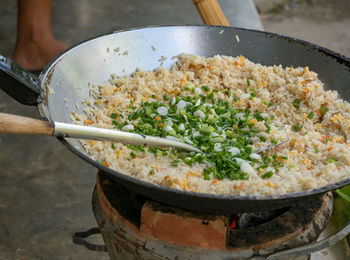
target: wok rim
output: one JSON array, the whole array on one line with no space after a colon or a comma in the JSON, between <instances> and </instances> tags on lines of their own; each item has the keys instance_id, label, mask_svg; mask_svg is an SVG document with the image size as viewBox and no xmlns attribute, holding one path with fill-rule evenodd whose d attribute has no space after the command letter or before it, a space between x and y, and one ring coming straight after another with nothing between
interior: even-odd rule
<instances>
[{"instance_id":1,"label":"wok rim","mask_svg":"<svg viewBox=\"0 0 350 260\"><path fill-rule=\"evenodd\" d=\"M194 197L201 199L237 201L265 201L290 200L302 197L306 197L320 194L340 188L350 183L350 176L342 181L313 189L296 192L277 195L259 196L256 195L252 196L244 196L223 194L203 193L181 190L168 187L144 181L122 173L104 166L81 152L68 142L65 138L57 137L58 140L66 146L71 151L85 161L96 167L98 169L113 176L114 177L133 184L143 186L150 189L155 189L161 192L173 193L181 196ZM337 60L338 63L344 63L345 68L347 66L350 73L350 58L344 55L314 43L303 40L293 37L287 36L280 34L253 29L249 29L231 26L188 25L152 25L150 26L143 26L117 30L109 33L105 33L74 44L62 52L48 63L41 72L39 76L41 83L41 88L44 89L48 83L52 69L54 70L55 65L60 59L64 55L75 48L83 44L97 39L102 37L124 32L134 31L148 29L180 27L189 28L189 27L202 28L234 29L240 31L244 31L251 32L274 38L290 41L318 51L325 55ZM46 105L41 102L37 104L40 115L43 119L48 120L48 118L44 111L41 107ZM42 91L42 95L46 91Z\"/></svg>"}]
</instances>

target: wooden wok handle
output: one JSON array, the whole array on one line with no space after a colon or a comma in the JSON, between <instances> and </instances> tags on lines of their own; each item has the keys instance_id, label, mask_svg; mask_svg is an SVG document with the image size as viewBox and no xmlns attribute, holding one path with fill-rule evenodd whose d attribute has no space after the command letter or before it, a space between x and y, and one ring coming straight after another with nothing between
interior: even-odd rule
<instances>
[{"instance_id":1,"label":"wooden wok handle","mask_svg":"<svg viewBox=\"0 0 350 260\"><path fill-rule=\"evenodd\" d=\"M227 20L218 3L217 0L193 0L193 2L196 6L199 13L203 21L206 25L216 25L229 26L229 22Z\"/></svg>"},{"instance_id":2,"label":"wooden wok handle","mask_svg":"<svg viewBox=\"0 0 350 260\"><path fill-rule=\"evenodd\" d=\"M29 134L48 135L52 135L54 131L54 123L46 121L39 120L26 117L9 114L4 113L0 113L0 133L19 134Z\"/></svg>"}]
</instances>

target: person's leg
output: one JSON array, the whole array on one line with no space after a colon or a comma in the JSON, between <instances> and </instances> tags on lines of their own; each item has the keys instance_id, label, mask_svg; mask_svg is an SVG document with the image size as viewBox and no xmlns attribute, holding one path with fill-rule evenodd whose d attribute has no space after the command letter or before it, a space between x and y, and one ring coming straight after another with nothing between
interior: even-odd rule
<instances>
[{"instance_id":1,"label":"person's leg","mask_svg":"<svg viewBox=\"0 0 350 260\"><path fill-rule=\"evenodd\" d=\"M26 69L31 70L37 70L41 69L54 57L66 48L66 45L56 39L53 35L51 28L51 0L18 0L18 13L17 36L16 46L12 57L14 61Z\"/></svg>"}]
</instances>

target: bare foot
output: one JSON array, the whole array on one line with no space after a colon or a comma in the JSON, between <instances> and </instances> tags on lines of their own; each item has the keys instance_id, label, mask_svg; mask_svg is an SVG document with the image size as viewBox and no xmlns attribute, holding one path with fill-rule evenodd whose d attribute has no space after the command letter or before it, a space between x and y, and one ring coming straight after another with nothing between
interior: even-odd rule
<instances>
[{"instance_id":1,"label":"bare foot","mask_svg":"<svg viewBox=\"0 0 350 260\"><path fill-rule=\"evenodd\" d=\"M67 48L67 46L52 36L43 37L40 41L30 41L23 43L18 43L13 54L12 59L18 64L24 68L31 71L37 70L41 70L50 60L56 56L61 52Z\"/></svg>"}]
</instances>

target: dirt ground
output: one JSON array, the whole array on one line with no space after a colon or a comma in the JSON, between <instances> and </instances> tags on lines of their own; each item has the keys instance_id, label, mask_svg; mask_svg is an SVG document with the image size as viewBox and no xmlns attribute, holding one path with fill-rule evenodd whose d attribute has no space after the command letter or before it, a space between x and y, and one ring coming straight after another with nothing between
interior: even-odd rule
<instances>
[{"instance_id":1,"label":"dirt ground","mask_svg":"<svg viewBox=\"0 0 350 260\"><path fill-rule=\"evenodd\" d=\"M350 57L350 0L254 0L264 27L265 31L275 32L305 40L315 43Z\"/></svg>"}]
</instances>

